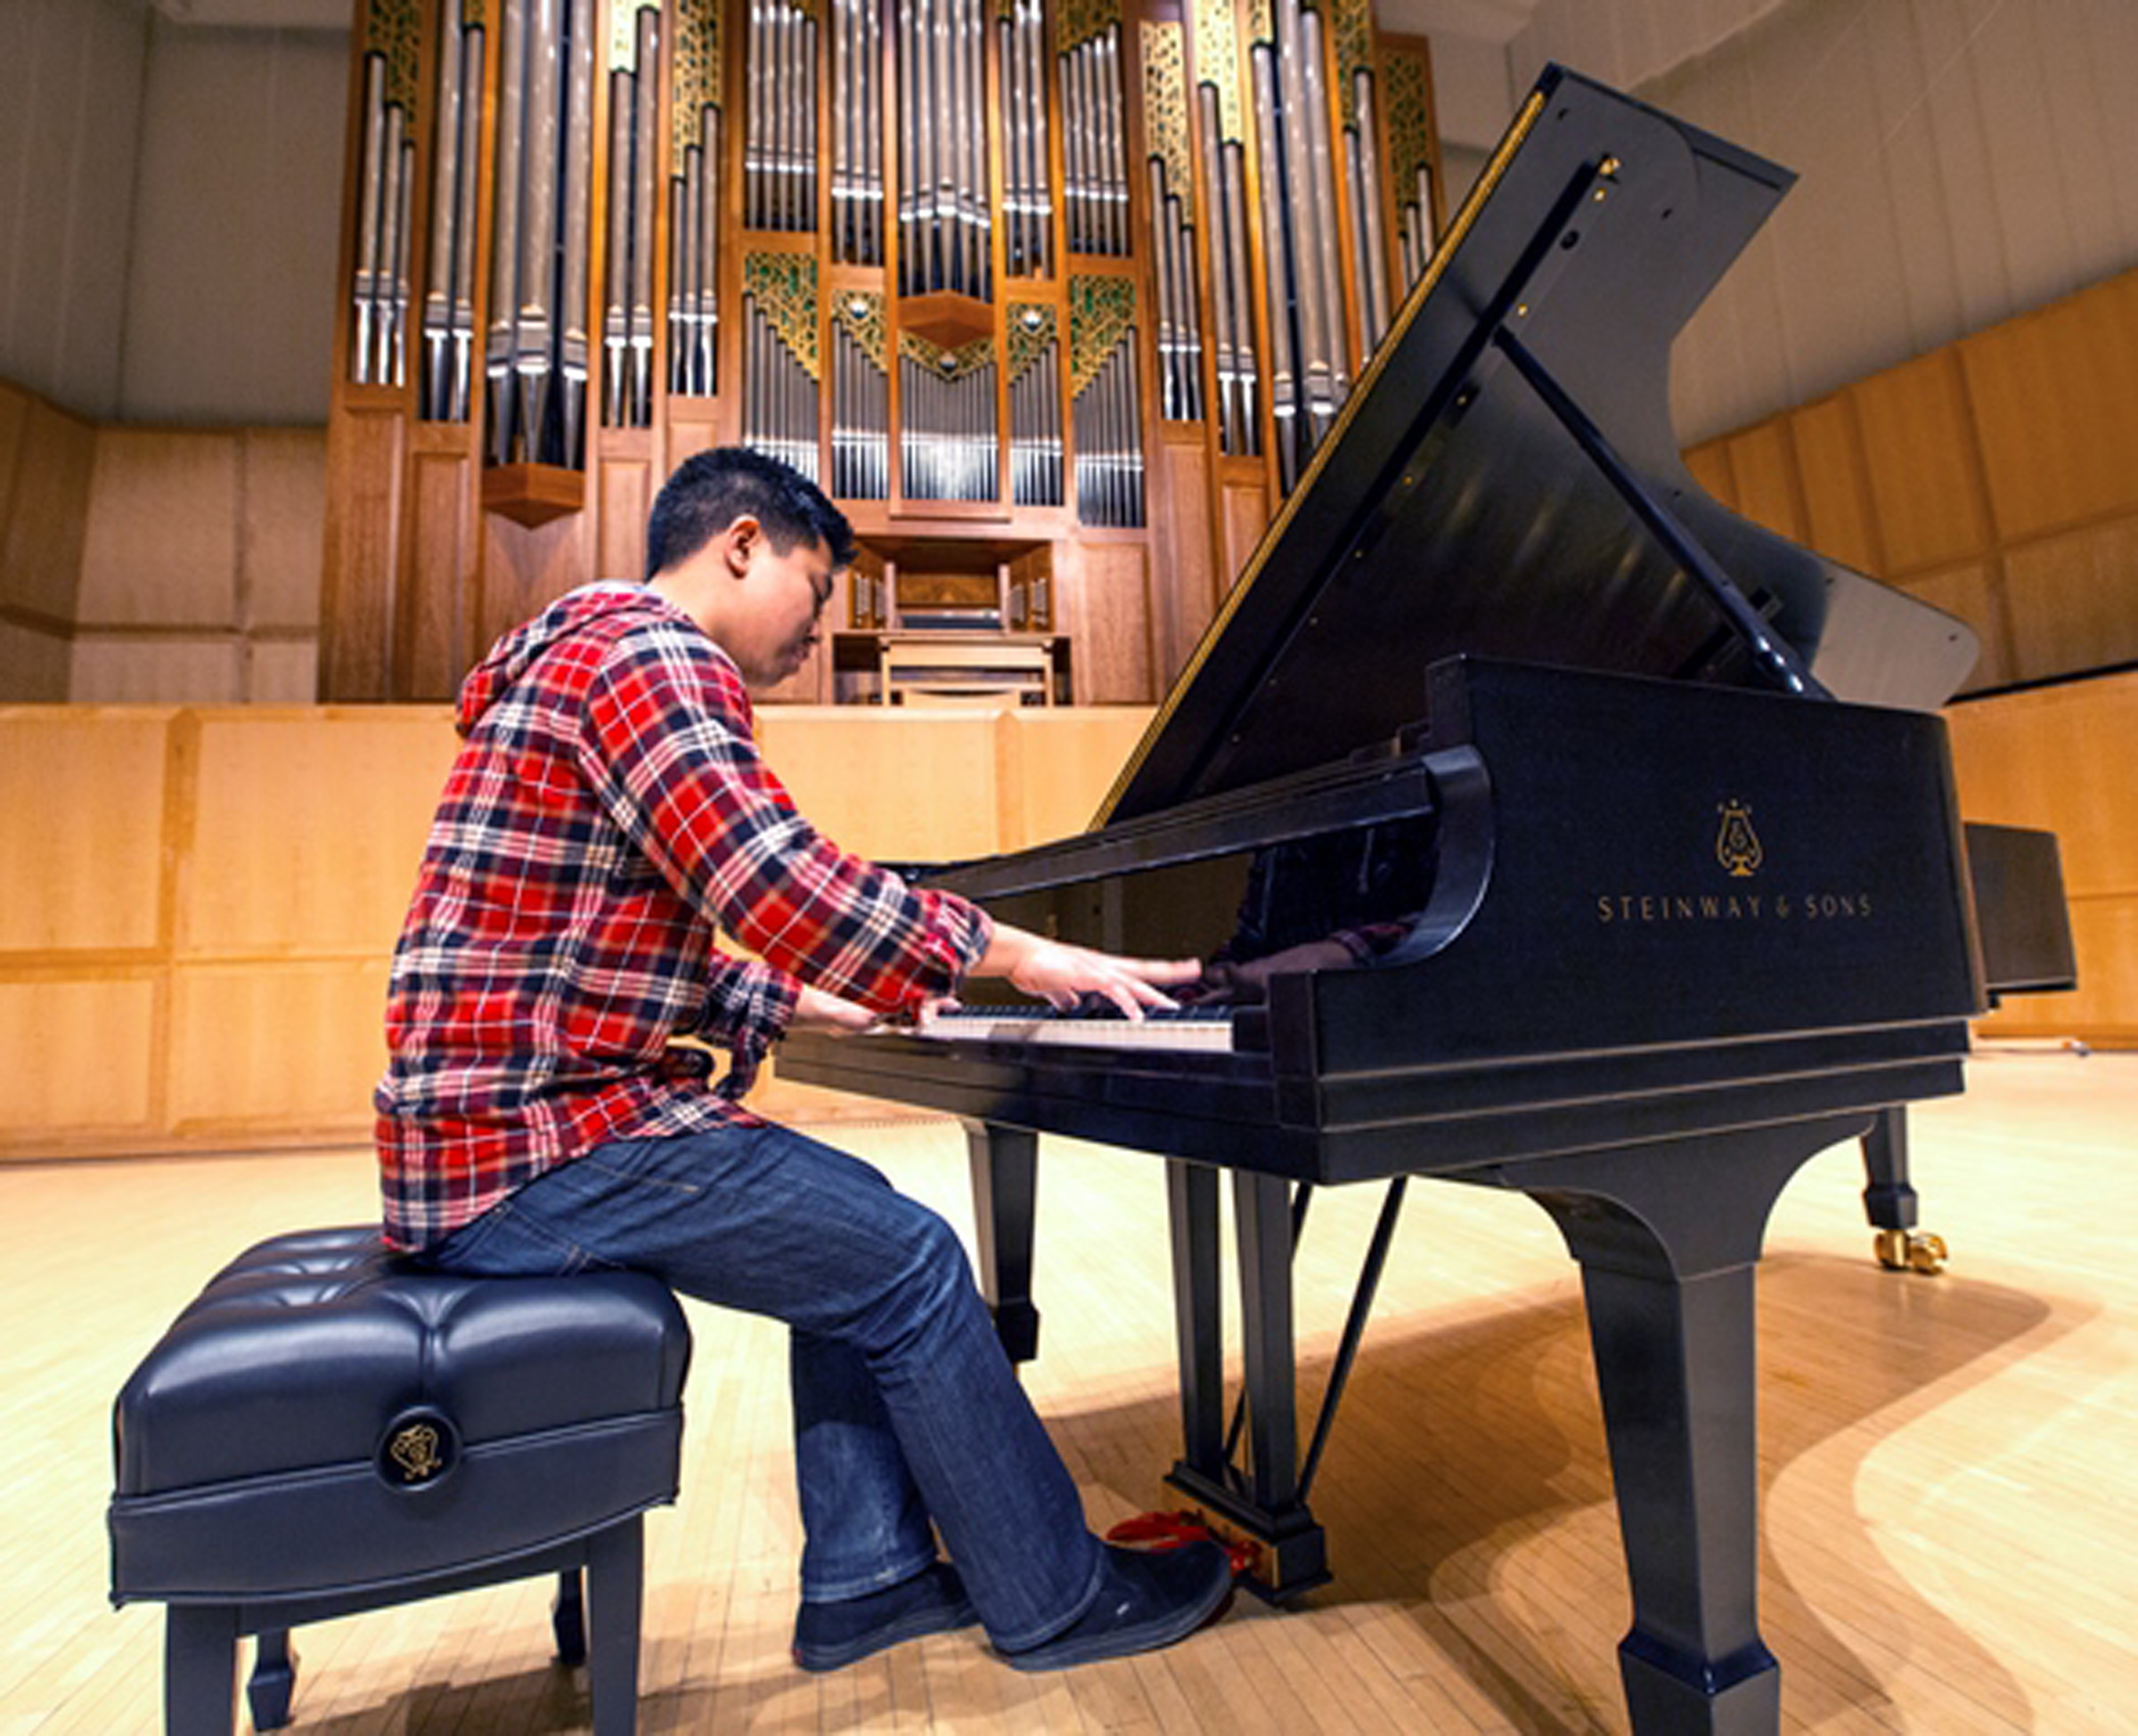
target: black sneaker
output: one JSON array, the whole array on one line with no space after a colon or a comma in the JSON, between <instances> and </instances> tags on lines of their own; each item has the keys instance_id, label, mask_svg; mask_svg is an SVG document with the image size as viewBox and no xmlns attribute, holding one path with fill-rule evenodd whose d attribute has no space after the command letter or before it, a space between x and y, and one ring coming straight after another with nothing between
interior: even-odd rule
<instances>
[{"instance_id":1,"label":"black sneaker","mask_svg":"<svg viewBox=\"0 0 2138 1736\"><path fill-rule=\"evenodd\" d=\"M1159 1649L1187 1637L1219 1614L1228 1602L1233 1590L1233 1570L1227 1551L1215 1542L1197 1541L1171 1550L1147 1552L1107 1545L1105 1574L1098 1597L1086 1614L1064 1632L1035 1646L1004 1655L1010 1666L1029 1673L1060 1668Z\"/></svg>"},{"instance_id":2,"label":"black sneaker","mask_svg":"<svg viewBox=\"0 0 2138 1736\"><path fill-rule=\"evenodd\" d=\"M804 1670L820 1673L839 1668L903 1641L970 1626L979 1618L953 1566L938 1561L918 1574L879 1592L838 1602L802 1603L791 1648L795 1662Z\"/></svg>"}]
</instances>

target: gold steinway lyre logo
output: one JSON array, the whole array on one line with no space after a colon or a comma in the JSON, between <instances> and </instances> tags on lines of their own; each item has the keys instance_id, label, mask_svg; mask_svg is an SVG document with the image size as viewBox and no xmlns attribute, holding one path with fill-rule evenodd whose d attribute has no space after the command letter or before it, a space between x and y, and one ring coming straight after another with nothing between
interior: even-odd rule
<instances>
[{"instance_id":1,"label":"gold steinway lyre logo","mask_svg":"<svg viewBox=\"0 0 2138 1736\"><path fill-rule=\"evenodd\" d=\"M424 1481L443 1469L439 1431L429 1423L413 1423L395 1434L388 1451L407 1483Z\"/></svg>"},{"instance_id":2,"label":"gold steinway lyre logo","mask_svg":"<svg viewBox=\"0 0 2138 1736\"><path fill-rule=\"evenodd\" d=\"M1740 801L1731 800L1718 804L1721 819L1714 850L1718 861L1733 877L1750 877L1759 867L1764 858L1763 847L1751 825L1750 807Z\"/></svg>"}]
</instances>

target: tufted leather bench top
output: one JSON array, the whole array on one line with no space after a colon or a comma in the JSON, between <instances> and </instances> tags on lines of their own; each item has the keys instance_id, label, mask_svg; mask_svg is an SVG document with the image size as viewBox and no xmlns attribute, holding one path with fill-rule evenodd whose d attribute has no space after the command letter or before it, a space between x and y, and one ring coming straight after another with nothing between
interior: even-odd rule
<instances>
[{"instance_id":1,"label":"tufted leather bench top","mask_svg":"<svg viewBox=\"0 0 2138 1736\"><path fill-rule=\"evenodd\" d=\"M605 1271L557 1278L466 1278L425 1271L388 1253L369 1227L306 1232L263 1242L232 1263L182 1312L122 1390L114 1410L115 1496L110 1510L113 1601L225 1602L333 1597L381 1591L590 1534L675 1495L690 1333L666 1287L642 1275Z\"/></svg>"}]
</instances>

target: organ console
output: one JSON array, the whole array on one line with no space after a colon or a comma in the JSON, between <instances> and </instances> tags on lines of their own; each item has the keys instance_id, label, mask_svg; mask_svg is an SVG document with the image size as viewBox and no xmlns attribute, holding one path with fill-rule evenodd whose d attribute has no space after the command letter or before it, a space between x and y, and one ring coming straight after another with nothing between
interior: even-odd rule
<instances>
[{"instance_id":1,"label":"organ console","mask_svg":"<svg viewBox=\"0 0 2138 1736\"><path fill-rule=\"evenodd\" d=\"M1933 712L1964 678L1975 648L1959 623L1734 518L1701 491L1677 459L1666 403L1669 343L1791 182L1785 170L1556 68L1546 71L1086 835L931 876L1022 925L1127 952L1212 960L1191 1019L1137 1026L1134 1048L1010 1005L984 1009L986 1026L787 1039L781 1075L948 1111L970 1126L984 1283L1012 1354L1032 1355L1039 1324L1029 1291L1038 1133L1059 1132L1149 1152L1163 1160L1174 1272L1184 1445L1170 1480L1211 1519L1256 1545L1261 1585L1279 1598L1327 1577L1330 1551L1309 1501L1332 1411L1301 1451L1288 1258L1308 1188L1378 1182L1389 1188L1369 1281L1408 1177L1522 1191L1551 1215L1580 1268L1635 1609L1620 1663L1636 1732L1775 1732L1781 1676L1758 1627L1753 1280L1768 1208L1802 1162L1907 1102L1954 1093L1984 988L1942 724ZM1231 1176L1249 1457L1234 1463L1222 1395L1220 1177ZM1329 1385L1340 1394L1372 1292L1367 1283ZM1306 415L1335 384L1307 353Z\"/></svg>"}]
</instances>

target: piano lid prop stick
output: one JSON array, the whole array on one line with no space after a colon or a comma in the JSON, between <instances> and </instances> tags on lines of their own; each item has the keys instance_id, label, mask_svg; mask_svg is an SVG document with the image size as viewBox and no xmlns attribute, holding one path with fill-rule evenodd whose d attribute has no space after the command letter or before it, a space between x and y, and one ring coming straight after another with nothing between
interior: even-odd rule
<instances>
[{"instance_id":1,"label":"piano lid prop stick","mask_svg":"<svg viewBox=\"0 0 2138 1736\"><path fill-rule=\"evenodd\" d=\"M1768 624L1679 518L1654 498L1619 456L1605 436L1504 322L1496 327L1491 338L1659 542L1701 583L1744 643L1757 666L1783 689L1820 698L1832 697L1788 643Z\"/></svg>"}]
</instances>

